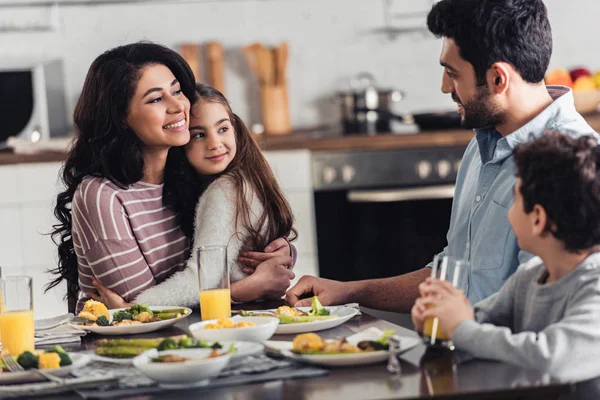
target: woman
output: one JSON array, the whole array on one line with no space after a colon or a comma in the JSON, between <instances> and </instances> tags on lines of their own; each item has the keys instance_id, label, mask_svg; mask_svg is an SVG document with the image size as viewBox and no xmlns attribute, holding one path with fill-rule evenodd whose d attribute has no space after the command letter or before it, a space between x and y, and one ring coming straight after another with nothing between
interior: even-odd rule
<instances>
[{"instance_id":1,"label":"woman","mask_svg":"<svg viewBox=\"0 0 600 400\"><path fill-rule=\"evenodd\" d=\"M175 180L164 179L166 169L179 168L181 164L170 161L169 149L174 146L184 146L189 140L189 100L194 94L194 77L186 61L174 51L154 43L135 43L112 49L101 55L92 63L74 113L75 127L79 135L67 157L62 178L67 190L58 195L55 214L59 221L53 233L58 244L59 266L53 272L59 276L47 286L54 287L66 278L70 311L81 308L88 297L83 292L95 292L94 279L130 302L142 291L161 282L184 266L189 252L189 239L180 227L178 204L174 190ZM281 255L289 251L284 239L271 244Z\"/></svg>"},{"instance_id":2,"label":"woman","mask_svg":"<svg viewBox=\"0 0 600 400\"><path fill-rule=\"evenodd\" d=\"M280 259L273 265L268 262L258 266L255 272L248 276L236 259L241 250L261 249L271 240L278 237L296 236L291 208L282 193L273 173L246 125L232 110L227 100L219 91L208 85L196 84L196 97L190 115L190 128L191 140L180 153L182 165L178 170L183 171L188 163L192 168L189 174L181 175L177 198L182 201L181 208L186 221L193 221L195 212L194 246L215 245L226 245L231 282L231 299L237 302L247 302L265 298L277 298L283 296L295 274L291 271L292 259ZM135 302L144 304L189 306L198 304L197 258L194 252L185 270L176 273L164 282L145 290L136 297ZM122 302L105 288L101 288L110 307L130 307L130 303ZM222 275L222 271L215 270L203 275L208 278L213 277L216 283Z\"/></svg>"}]
</instances>

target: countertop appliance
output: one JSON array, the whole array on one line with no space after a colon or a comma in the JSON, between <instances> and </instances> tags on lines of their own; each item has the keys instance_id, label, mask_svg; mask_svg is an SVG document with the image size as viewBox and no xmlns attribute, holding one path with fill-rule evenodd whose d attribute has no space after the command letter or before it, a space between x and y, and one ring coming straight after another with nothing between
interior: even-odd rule
<instances>
[{"instance_id":1,"label":"countertop appliance","mask_svg":"<svg viewBox=\"0 0 600 400\"><path fill-rule=\"evenodd\" d=\"M455 181L465 146L455 146L368 151L314 152L312 162L320 276L344 281L394 276L422 268L445 246L450 217Z\"/></svg>"},{"instance_id":2,"label":"countertop appliance","mask_svg":"<svg viewBox=\"0 0 600 400\"><path fill-rule=\"evenodd\" d=\"M70 128L67 113L63 72L63 65L60 60L40 61L6 60L0 60L0 92L1 96L0 117L2 124L0 131L0 148L4 147L8 138L12 136L37 142L42 139L47 139L53 136L67 136Z\"/></svg>"}]
</instances>

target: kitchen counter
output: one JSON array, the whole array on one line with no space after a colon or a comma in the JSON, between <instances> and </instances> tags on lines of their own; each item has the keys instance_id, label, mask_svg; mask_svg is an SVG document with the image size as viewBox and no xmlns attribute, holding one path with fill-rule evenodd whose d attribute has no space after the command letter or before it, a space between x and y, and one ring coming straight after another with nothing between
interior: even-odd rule
<instances>
[{"instance_id":1,"label":"kitchen counter","mask_svg":"<svg viewBox=\"0 0 600 400\"><path fill-rule=\"evenodd\" d=\"M343 136L338 133L323 130L296 132L289 135L276 136L260 135L256 136L258 142L263 150L269 151L306 149L312 151L337 151L360 150L380 150L406 148L446 147L459 146L466 146L473 137L473 132L470 130L459 129L453 130L428 131L415 134L380 134L372 136L364 135L355 135ZM65 154L57 152L32 155L23 155L6 152L0 152L0 165L28 163L51 162L64 161ZM585 115L586 120L595 131L600 132L600 113Z\"/></svg>"}]
</instances>

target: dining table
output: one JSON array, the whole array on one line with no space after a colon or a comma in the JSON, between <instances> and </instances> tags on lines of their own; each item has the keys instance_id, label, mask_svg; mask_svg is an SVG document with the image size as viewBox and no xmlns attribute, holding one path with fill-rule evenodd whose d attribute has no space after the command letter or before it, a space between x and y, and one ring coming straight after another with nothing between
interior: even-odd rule
<instances>
[{"instance_id":1,"label":"dining table","mask_svg":"<svg viewBox=\"0 0 600 400\"><path fill-rule=\"evenodd\" d=\"M417 346L399 354L401 370L398 374L388 372L385 362L369 365L337 367L330 367L326 375L300 379L285 379L217 388L199 388L153 391L147 393L121 396L113 398L137 400L182 399L315 399L423 399L427 398L446 399L557 399L570 398L575 395L576 385L554 380L544 373L500 362L472 359L461 353L446 348L430 347L420 341ZM416 332L393 323L399 314L378 312L376 317L367 309L361 308L361 314L339 326L318 332L321 337L328 339L348 336L372 327L383 330L392 329L398 337L418 337ZM158 331L134 336L140 338L165 337L189 333L188 326L201 320L197 308L192 314L172 327ZM88 351L95 348L94 342L101 336L87 334L80 343L63 346L69 351ZM82 399L77 391L53 396L43 396L47 399ZM245 310L274 307L278 304L264 304L243 305ZM275 335L269 340L282 341L291 341L296 335Z\"/></svg>"}]
</instances>

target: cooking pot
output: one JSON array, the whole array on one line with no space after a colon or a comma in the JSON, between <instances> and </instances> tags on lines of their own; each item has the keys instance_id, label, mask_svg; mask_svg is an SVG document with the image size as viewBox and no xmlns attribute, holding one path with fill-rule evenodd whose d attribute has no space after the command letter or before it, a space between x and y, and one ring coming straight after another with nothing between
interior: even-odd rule
<instances>
[{"instance_id":1,"label":"cooking pot","mask_svg":"<svg viewBox=\"0 0 600 400\"><path fill-rule=\"evenodd\" d=\"M383 110L392 111L392 105L400 101L404 96L404 92L393 89L382 89L377 87L374 76L368 72L364 72L359 74L354 78L350 80L350 85L351 89L348 91L340 91L336 93L336 99L340 106L342 124L344 133L351 134L373 134L383 132L390 132L389 119L385 118L380 118L378 110Z\"/></svg>"}]
</instances>

